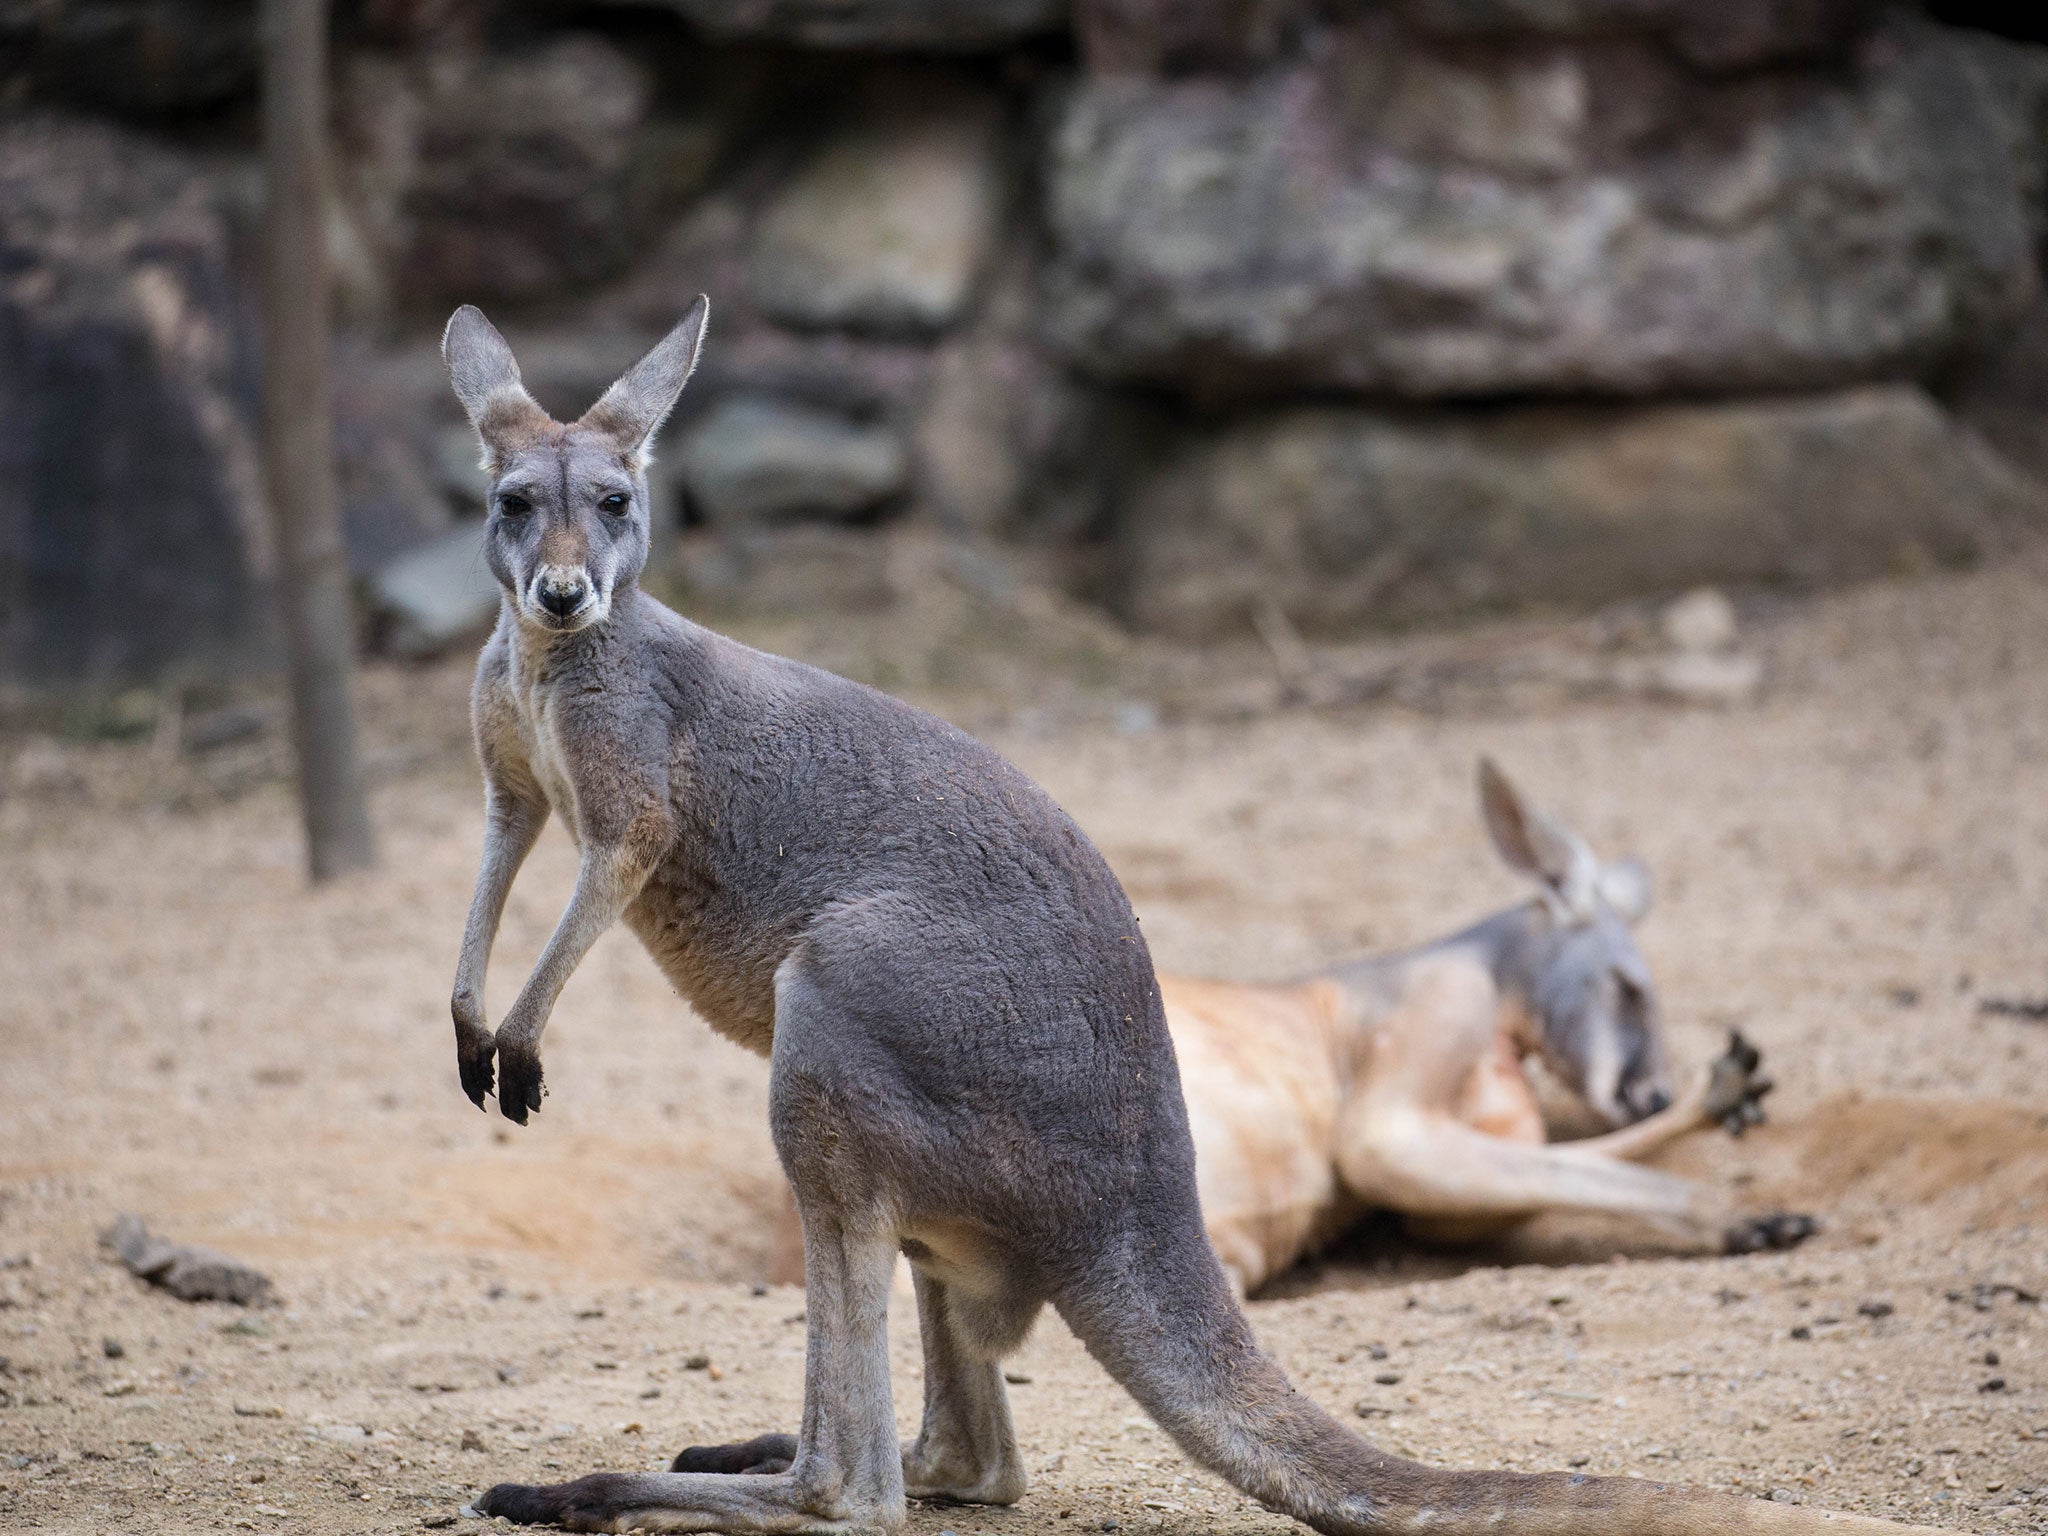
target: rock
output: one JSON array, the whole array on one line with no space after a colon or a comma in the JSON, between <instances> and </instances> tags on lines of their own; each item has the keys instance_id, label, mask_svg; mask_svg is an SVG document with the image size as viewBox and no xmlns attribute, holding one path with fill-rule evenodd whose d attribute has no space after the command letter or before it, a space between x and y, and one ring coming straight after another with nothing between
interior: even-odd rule
<instances>
[{"instance_id":1,"label":"rock","mask_svg":"<svg viewBox=\"0 0 2048 1536\"><path fill-rule=\"evenodd\" d=\"M889 428L790 400L740 395L719 402L683 429L674 446L677 476L692 506L711 526L725 527L815 518L840 519L866 512L906 489L909 465L902 443Z\"/></svg>"},{"instance_id":2,"label":"rock","mask_svg":"<svg viewBox=\"0 0 2048 1536\"><path fill-rule=\"evenodd\" d=\"M972 322L948 335L932 352L929 381L915 410L914 442L918 506L952 529L984 533L1011 532L1027 505L1048 513L1050 496L1034 494L1047 483L1057 453L1088 413L1083 391L1035 345L1032 283L1024 262L1017 259L991 275ZM1065 477L1057 489L1075 490L1074 477Z\"/></svg>"},{"instance_id":3,"label":"rock","mask_svg":"<svg viewBox=\"0 0 2048 1536\"><path fill-rule=\"evenodd\" d=\"M471 426L450 424L434 435L432 461L437 487L451 502L473 511L484 510L490 487L490 476L482 465L477 435Z\"/></svg>"},{"instance_id":4,"label":"rock","mask_svg":"<svg viewBox=\"0 0 2048 1536\"><path fill-rule=\"evenodd\" d=\"M458 505L473 515L482 505L482 492L459 500L441 483L432 422L450 396L438 354L426 381L409 358L373 353L355 337L342 336L332 370L337 482L341 498L344 544L351 575L367 578L400 556L446 535L455 521L451 509ZM471 461L477 457L471 432Z\"/></svg>"},{"instance_id":5,"label":"rock","mask_svg":"<svg viewBox=\"0 0 2048 1536\"><path fill-rule=\"evenodd\" d=\"M1238 70L1274 62L1318 9L1308 0L1075 0L1074 23L1085 63L1092 73L1185 73L1206 70Z\"/></svg>"},{"instance_id":6,"label":"rock","mask_svg":"<svg viewBox=\"0 0 2048 1536\"><path fill-rule=\"evenodd\" d=\"M1911 386L1882 386L1822 396L1731 403L1530 407L1484 415L1394 415L1326 405L1252 414L1220 428L1189 427L1134 483L1121 532L1117 602L1138 624L1195 637L1244 626L1255 604L1273 602L1295 624L1320 631L1439 620L1458 614L1541 605L1585 606L1706 583L1822 583L1977 557L2012 523L2041 524L2044 496ZM1673 691L1748 686L1703 680L1705 669L1687 663Z\"/></svg>"},{"instance_id":7,"label":"rock","mask_svg":"<svg viewBox=\"0 0 2048 1536\"><path fill-rule=\"evenodd\" d=\"M1693 0L1396 0L1390 9L1421 33L1453 41L1638 37L1655 42L1698 70L1738 69L1838 54L1883 6L1878 0L1724 0L1705 6ZM1205 69L1241 69L1270 63L1318 21L1324 8L1311 0L1075 0L1075 24L1089 68L1098 72L1183 72Z\"/></svg>"},{"instance_id":8,"label":"rock","mask_svg":"<svg viewBox=\"0 0 2048 1536\"><path fill-rule=\"evenodd\" d=\"M1706 6L1691 0L1397 0L1398 10L1418 27L1449 37L1468 38L1504 35L1583 36L1625 31L1646 33L1665 43L1690 64L1707 69L1738 69L1838 52L1870 17L1884 9L1879 0L1721 0Z\"/></svg>"},{"instance_id":9,"label":"rock","mask_svg":"<svg viewBox=\"0 0 2048 1536\"><path fill-rule=\"evenodd\" d=\"M1958 417L1980 433L2002 454L2039 481L2048 482L2048 296L2030 307L1987 354L1959 372L1944 393L1946 402Z\"/></svg>"},{"instance_id":10,"label":"rock","mask_svg":"<svg viewBox=\"0 0 2048 1536\"><path fill-rule=\"evenodd\" d=\"M0 476L0 678L41 681L154 673L169 667L242 662L267 649L270 543L255 424L255 379L247 302L231 262L232 234L218 189L196 162L107 125L25 114L0 129Z\"/></svg>"},{"instance_id":11,"label":"rock","mask_svg":"<svg viewBox=\"0 0 2048 1536\"><path fill-rule=\"evenodd\" d=\"M553 299L617 272L633 252L646 211L635 190L642 167L638 151L660 141L649 129L654 87L649 69L616 46L590 35L566 35L525 51L498 54L457 48L399 55L360 53L348 58L339 88L338 176L360 231L388 278L410 300L434 302Z\"/></svg>"},{"instance_id":12,"label":"rock","mask_svg":"<svg viewBox=\"0 0 2048 1536\"><path fill-rule=\"evenodd\" d=\"M749 287L764 314L798 327L841 327L886 334L938 332L953 323L966 305L993 238L1001 195L994 158L998 108L994 97L978 92L926 89L912 102L875 105L830 137L765 208L754 245Z\"/></svg>"},{"instance_id":13,"label":"rock","mask_svg":"<svg viewBox=\"0 0 2048 1536\"><path fill-rule=\"evenodd\" d=\"M151 1235L139 1217L123 1214L100 1237L132 1273L186 1301L221 1300L243 1305L259 1304L270 1300L272 1282L260 1272L220 1252L195 1245L176 1244Z\"/></svg>"},{"instance_id":14,"label":"rock","mask_svg":"<svg viewBox=\"0 0 2048 1536\"><path fill-rule=\"evenodd\" d=\"M1683 654L1704 654L1725 651L1735 644L1738 622L1734 607L1725 594L1713 588L1699 588L1668 604L1658 616L1659 628L1666 642L1676 651Z\"/></svg>"},{"instance_id":15,"label":"rock","mask_svg":"<svg viewBox=\"0 0 2048 1536\"><path fill-rule=\"evenodd\" d=\"M1067 0L668 0L669 4L706 33L717 38L775 40L813 47L876 50L971 52L996 49L1059 30L1066 22Z\"/></svg>"},{"instance_id":16,"label":"rock","mask_svg":"<svg viewBox=\"0 0 2048 1536\"><path fill-rule=\"evenodd\" d=\"M1661 656L1616 658L1607 663L1601 682L1622 692L1632 692L1678 704L1730 708L1752 700L1760 690L1764 679L1763 659L1749 653L1679 652Z\"/></svg>"},{"instance_id":17,"label":"rock","mask_svg":"<svg viewBox=\"0 0 2048 1536\"><path fill-rule=\"evenodd\" d=\"M375 573L366 586L371 613L379 626L382 649L409 660L430 657L489 629L500 609L501 589L485 562L482 520L464 522L437 540L405 553Z\"/></svg>"},{"instance_id":18,"label":"rock","mask_svg":"<svg viewBox=\"0 0 2048 1536\"><path fill-rule=\"evenodd\" d=\"M727 534L703 533L686 536L676 557L676 568L693 597L709 599L727 608L758 614L874 611L889 606L899 594L892 576L889 541L871 531L814 525L777 528L747 528ZM708 1356L692 1355L685 1360L686 1370L718 1370Z\"/></svg>"},{"instance_id":19,"label":"rock","mask_svg":"<svg viewBox=\"0 0 2048 1536\"><path fill-rule=\"evenodd\" d=\"M1094 78L1069 95L1050 140L1046 210L1053 245L1045 296L1049 337L1071 362L1105 380L1148 383L1211 398L1314 389L1425 399L1546 393L1642 395L1810 388L1921 373L2000 332L2039 290L2034 248L2048 54L1978 35L1901 22L1869 40L1842 70L1698 78L1640 39L1441 45L1370 13L1332 34L1315 54L1241 78Z\"/></svg>"},{"instance_id":20,"label":"rock","mask_svg":"<svg viewBox=\"0 0 2048 1536\"><path fill-rule=\"evenodd\" d=\"M257 74L256 6L236 0L0 0L0 85L18 79L48 99L135 116L183 113L217 107L254 92Z\"/></svg>"}]
</instances>

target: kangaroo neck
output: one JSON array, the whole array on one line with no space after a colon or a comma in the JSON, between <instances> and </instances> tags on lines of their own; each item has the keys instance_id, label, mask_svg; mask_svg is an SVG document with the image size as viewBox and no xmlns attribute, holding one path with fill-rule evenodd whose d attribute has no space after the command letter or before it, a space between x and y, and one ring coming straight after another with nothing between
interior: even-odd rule
<instances>
[{"instance_id":1,"label":"kangaroo neck","mask_svg":"<svg viewBox=\"0 0 2048 1536\"><path fill-rule=\"evenodd\" d=\"M1551 921L1541 901L1536 899L1503 909L1465 928L1419 946L1347 962L1317 975L1319 979L1335 984L1348 1027L1354 1034L1370 1034L1400 1003L1419 967L1452 955L1465 955L1486 969L1511 1013L1534 1020L1534 979L1539 971Z\"/></svg>"},{"instance_id":2,"label":"kangaroo neck","mask_svg":"<svg viewBox=\"0 0 2048 1536\"><path fill-rule=\"evenodd\" d=\"M609 670L632 645L639 626L639 595L636 588L623 586L613 594L611 611L603 621L575 631L547 630L520 617L509 598L503 600L501 621L507 628L507 641L514 679L521 688L546 687L567 676L587 675L594 669Z\"/></svg>"}]
</instances>

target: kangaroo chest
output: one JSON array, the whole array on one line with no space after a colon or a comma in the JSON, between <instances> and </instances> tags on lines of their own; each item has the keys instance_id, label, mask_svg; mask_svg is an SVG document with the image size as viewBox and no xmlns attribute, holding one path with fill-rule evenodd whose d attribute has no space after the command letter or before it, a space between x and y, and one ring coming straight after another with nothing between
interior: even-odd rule
<instances>
[{"instance_id":1,"label":"kangaroo chest","mask_svg":"<svg viewBox=\"0 0 2048 1536\"><path fill-rule=\"evenodd\" d=\"M566 749L562 708L556 689L544 678L514 676L512 688L514 721L523 757L552 810L580 846L582 838L578 799Z\"/></svg>"}]
</instances>

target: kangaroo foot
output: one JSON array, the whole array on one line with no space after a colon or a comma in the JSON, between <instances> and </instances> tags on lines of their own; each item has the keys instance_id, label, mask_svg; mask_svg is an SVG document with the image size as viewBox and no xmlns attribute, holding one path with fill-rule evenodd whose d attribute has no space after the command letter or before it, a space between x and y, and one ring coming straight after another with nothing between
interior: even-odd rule
<instances>
[{"instance_id":1,"label":"kangaroo foot","mask_svg":"<svg viewBox=\"0 0 2048 1536\"><path fill-rule=\"evenodd\" d=\"M1820 1230L1820 1222L1810 1215L1795 1213L1773 1213L1740 1222L1728 1228L1723 1237L1723 1252L1730 1254L1746 1254L1767 1251L1781 1251L1796 1247Z\"/></svg>"},{"instance_id":2,"label":"kangaroo foot","mask_svg":"<svg viewBox=\"0 0 2048 1536\"><path fill-rule=\"evenodd\" d=\"M541 1486L504 1483L496 1485L476 1501L475 1512L481 1516L503 1518L517 1525L555 1525L571 1531L610 1531L620 1509L620 1495L631 1478L618 1474L592 1474L564 1484Z\"/></svg>"},{"instance_id":3,"label":"kangaroo foot","mask_svg":"<svg viewBox=\"0 0 2048 1536\"><path fill-rule=\"evenodd\" d=\"M786 1471L796 1456L797 1436L771 1433L747 1441L713 1446L690 1446L678 1453L671 1464L670 1471L728 1474L767 1474Z\"/></svg>"},{"instance_id":4,"label":"kangaroo foot","mask_svg":"<svg viewBox=\"0 0 2048 1536\"><path fill-rule=\"evenodd\" d=\"M497 1054L499 1107L506 1117L521 1125L527 1124L529 1113L538 1113L545 1093L542 1065L538 1052L533 1046L506 1040L502 1032L498 1039Z\"/></svg>"}]
</instances>

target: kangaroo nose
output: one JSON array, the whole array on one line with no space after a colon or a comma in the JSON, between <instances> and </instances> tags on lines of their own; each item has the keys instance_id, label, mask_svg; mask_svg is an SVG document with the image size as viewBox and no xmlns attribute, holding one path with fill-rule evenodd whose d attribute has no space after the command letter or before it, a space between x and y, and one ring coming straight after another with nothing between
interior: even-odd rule
<instances>
[{"instance_id":1,"label":"kangaroo nose","mask_svg":"<svg viewBox=\"0 0 2048 1536\"><path fill-rule=\"evenodd\" d=\"M588 593L588 584L581 574L564 576L543 576L537 583L537 595L542 605L557 616L566 617L580 607Z\"/></svg>"}]
</instances>

